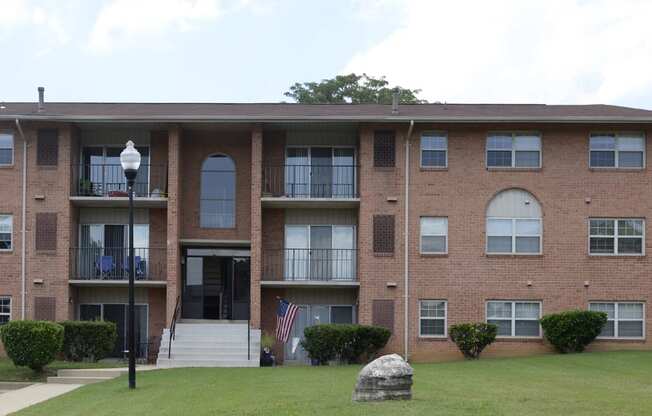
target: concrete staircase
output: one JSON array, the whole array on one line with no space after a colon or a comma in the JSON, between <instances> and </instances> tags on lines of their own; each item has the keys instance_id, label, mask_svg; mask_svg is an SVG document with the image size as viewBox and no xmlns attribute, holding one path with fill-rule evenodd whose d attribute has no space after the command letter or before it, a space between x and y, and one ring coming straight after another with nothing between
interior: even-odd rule
<instances>
[{"instance_id":1,"label":"concrete staircase","mask_svg":"<svg viewBox=\"0 0 652 416\"><path fill-rule=\"evenodd\" d=\"M248 359L247 346L247 322L234 321L182 320L176 324L175 338L172 342L172 349L170 358L168 358L170 333L168 328L164 329L161 340L157 362L157 368L188 367L259 367L261 330L250 329L250 354Z\"/></svg>"}]
</instances>

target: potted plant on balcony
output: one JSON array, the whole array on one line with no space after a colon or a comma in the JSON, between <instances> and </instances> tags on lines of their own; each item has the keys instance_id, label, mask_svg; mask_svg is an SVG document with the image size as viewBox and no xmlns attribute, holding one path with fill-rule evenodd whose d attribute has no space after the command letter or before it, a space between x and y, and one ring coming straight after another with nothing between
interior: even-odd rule
<instances>
[{"instance_id":1,"label":"potted plant on balcony","mask_svg":"<svg viewBox=\"0 0 652 416\"><path fill-rule=\"evenodd\" d=\"M260 363L261 367L265 367L274 366L275 362L275 358L272 353L272 349L275 343L275 338L267 333L263 333L261 337L261 348Z\"/></svg>"},{"instance_id":2,"label":"potted plant on balcony","mask_svg":"<svg viewBox=\"0 0 652 416\"><path fill-rule=\"evenodd\" d=\"M80 195L87 196L94 196L93 188L93 184L91 180L87 178L81 178L79 181L79 191Z\"/></svg>"}]
</instances>

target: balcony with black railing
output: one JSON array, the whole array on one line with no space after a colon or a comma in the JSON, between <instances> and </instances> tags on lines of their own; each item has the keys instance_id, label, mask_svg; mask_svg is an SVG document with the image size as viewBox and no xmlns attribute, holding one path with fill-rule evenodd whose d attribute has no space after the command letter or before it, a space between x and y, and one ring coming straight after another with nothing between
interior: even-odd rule
<instances>
[{"instance_id":1,"label":"balcony with black railing","mask_svg":"<svg viewBox=\"0 0 652 416\"><path fill-rule=\"evenodd\" d=\"M322 200L355 200L359 197L358 188L358 166L354 165L287 165L263 166L263 198L277 198L301 200L311 199Z\"/></svg>"},{"instance_id":2,"label":"balcony with black railing","mask_svg":"<svg viewBox=\"0 0 652 416\"><path fill-rule=\"evenodd\" d=\"M317 282L332 282L336 283L357 282L357 272L356 268L357 258L357 249L278 249L276 250L264 250L263 255L263 280L268 281Z\"/></svg>"},{"instance_id":3,"label":"balcony with black railing","mask_svg":"<svg viewBox=\"0 0 652 416\"><path fill-rule=\"evenodd\" d=\"M97 164L73 164L73 176L72 197L87 197L124 198L128 197L126 179L121 164ZM134 187L134 198L151 198L159 199L167 197L167 166L161 165L141 164L138 173Z\"/></svg>"},{"instance_id":4,"label":"balcony with black railing","mask_svg":"<svg viewBox=\"0 0 652 416\"><path fill-rule=\"evenodd\" d=\"M80 281L128 281L130 269L129 249L122 247L77 247L71 249L71 280ZM134 276L136 281L166 281L166 248L134 248Z\"/></svg>"}]
</instances>

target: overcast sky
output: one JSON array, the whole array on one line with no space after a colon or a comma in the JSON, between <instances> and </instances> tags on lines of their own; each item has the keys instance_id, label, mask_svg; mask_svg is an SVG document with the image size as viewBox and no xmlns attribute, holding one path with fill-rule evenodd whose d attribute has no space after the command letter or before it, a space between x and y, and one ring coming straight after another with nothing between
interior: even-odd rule
<instances>
[{"instance_id":1,"label":"overcast sky","mask_svg":"<svg viewBox=\"0 0 652 416\"><path fill-rule=\"evenodd\" d=\"M3 58L0 67L0 101L34 101L37 86L45 85L47 101L157 101L274 102L286 100L282 95L293 82L317 80L351 72L385 75L392 84L423 89L421 96L430 101L461 102L609 103L652 109L652 1L603 0L489 1L381 0L40 0L0 0L0 48Z\"/></svg>"}]
</instances>

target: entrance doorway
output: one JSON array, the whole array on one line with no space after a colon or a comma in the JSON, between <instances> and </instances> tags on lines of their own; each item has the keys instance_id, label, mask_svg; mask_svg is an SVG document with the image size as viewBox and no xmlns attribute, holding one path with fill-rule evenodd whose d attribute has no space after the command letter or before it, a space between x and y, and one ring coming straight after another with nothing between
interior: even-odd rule
<instances>
[{"instance_id":1,"label":"entrance doorway","mask_svg":"<svg viewBox=\"0 0 652 416\"><path fill-rule=\"evenodd\" d=\"M249 320L250 286L250 259L248 250L211 249L201 248L189 248L184 250L183 262L184 266L182 294L182 306L181 317L187 319L236 320Z\"/></svg>"}]
</instances>

